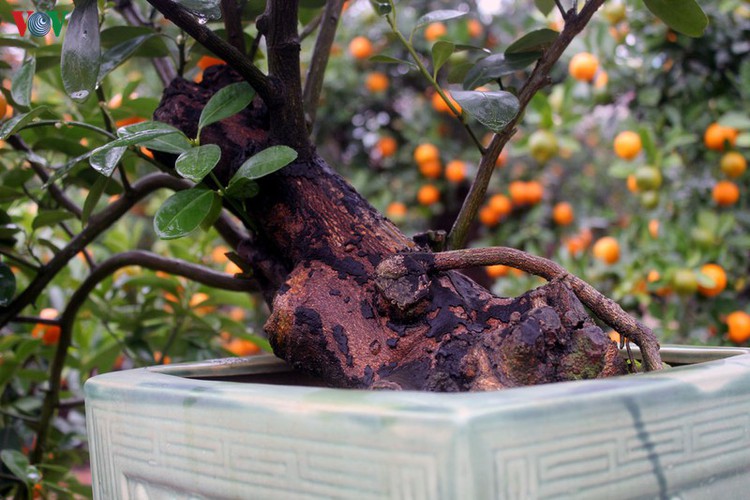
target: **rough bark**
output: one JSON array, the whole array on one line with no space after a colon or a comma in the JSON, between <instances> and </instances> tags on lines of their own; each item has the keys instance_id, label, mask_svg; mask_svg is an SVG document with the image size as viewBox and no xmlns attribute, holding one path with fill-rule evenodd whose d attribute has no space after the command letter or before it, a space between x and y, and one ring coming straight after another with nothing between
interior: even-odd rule
<instances>
[{"instance_id":1,"label":"rough bark","mask_svg":"<svg viewBox=\"0 0 750 500\"><path fill-rule=\"evenodd\" d=\"M256 243L262 245L272 262L264 267L255 262L272 302L272 313L265 326L275 353L300 370L320 376L330 384L343 387L410 389L442 391L485 390L556 381L607 376L626 372L615 344L591 321L572 291L557 280L517 298L496 297L459 272L424 273L425 261L411 259L413 297L408 308L389 302L376 284L375 269L382 260L397 253L426 252L380 214L320 157L313 154L310 159L291 165L262 180L260 194L248 203L248 213L259 229ZM217 143L223 148L222 162L215 171L225 181L247 156L266 146L268 123L259 104L242 113L204 130L201 143ZM199 111L214 91L234 78L224 69L206 73L201 86L177 79L166 91L155 117L194 134Z\"/></svg>"}]
</instances>

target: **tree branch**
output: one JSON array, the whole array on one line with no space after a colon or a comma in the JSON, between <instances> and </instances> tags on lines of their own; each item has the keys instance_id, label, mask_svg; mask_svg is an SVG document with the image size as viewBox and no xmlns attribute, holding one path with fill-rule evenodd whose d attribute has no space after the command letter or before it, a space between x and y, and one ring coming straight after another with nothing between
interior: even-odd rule
<instances>
[{"instance_id":1,"label":"tree branch","mask_svg":"<svg viewBox=\"0 0 750 500\"><path fill-rule=\"evenodd\" d=\"M345 0L328 0L322 15L322 25L316 41L305 83L303 97L304 109L312 131L312 125L315 121L318 104L323 85L324 78L332 46Z\"/></svg>"},{"instance_id":2,"label":"tree branch","mask_svg":"<svg viewBox=\"0 0 750 500\"><path fill-rule=\"evenodd\" d=\"M255 66L249 58L245 56L238 50L220 38L209 28L198 23L190 13L171 0L147 0L168 19L183 30L197 41L231 66L253 87L269 108L277 108L282 99L279 90L273 82Z\"/></svg>"},{"instance_id":3,"label":"tree branch","mask_svg":"<svg viewBox=\"0 0 750 500\"><path fill-rule=\"evenodd\" d=\"M300 63L301 46L297 30L299 0L268 0L265 13L258 21L258 30L266 33L268 52L269 75L279 81L284 103L271 113L270 136L276 143L288 145L298 151L301 160L308 159L313 149L309 143L303 105Z\"/></svg>"},{"instance_id":4,"label":"tree branch","mask_svg":"<svg viewBox=\"0 0 750 500\"><path fill-rule=\"evenodd\" d=\"M68 351L71 345L74 321L79 309L86 301L89 295L99 283L120 268L135 265L181 276L211 287L240 292L258 290L252 281L239 279L227 274L218 272L189 262L164 257L154 253L140 250L134 250L115 255L104 261L93 271L73 294L59 321L61 330L54 358L50 367L49 386L44 399L39 419L39 426L36 443L29 458L32 463L39 463L45 449L51 421L58 406L62 375Z\"/></svg>"},{"instance_id":5,"label":"tree branch","mask_svg":"<svg viewBox=\"0 0 750 500\"><path fill-rule=\"evenodd\" d=\"M24 291L20 294L6 307L0 309L0 327L5 325L28 305L34 302L40 294L61 269L65 267L70 260L144 197L156 190L162 188L169 188L176 191L191 187L190 183L163 173L157 173L146 176L132 185L132 189L106 208L91 217L87 226L77 235L46 264L41 267L38 273Z\"/></svg>"},{"instance_id":6,"label":"tree branch","mask_svg":"<svg viewBox=\"0 0 750 500\"><path fill-rule=\"evenodd\" d=\"M75 215L80 220L82 216L82 210L71 199L66 196L56 184L51 184L47 187L51 197L62 207ZM29 154L33 152L29 146L17 135L13 135L8 138L7 142L15 149ZM45 170L43 165L31 159L27 158L28 163L43 183L47 183L50 177Z\"/></svg>"},{"instance_id":7,"label":"tree branch","mask_svg":"<svg viewBox=\"0 0 750 500\"><path fill-rule=\"evenodd\" d=\"M458 250L438 253L421 253L399 254L383 261L376 270L377 276L392 280L396 280L414 271L404 262L408 258L420 262L422 266L421 272L426 274L457 269L500 264L510 266L541 277L549 281L556 280L560 281L570 288L582 303L588 307L599 318L624 336L634 341L641 349L645 366L648 372L663 369L659 352L659 343L651 330L628 314L615 302L603 295L586 282L568 272L565 268L550 260L508 247L493 247Z\"/></svg>"},{"instance_id":8,"label":"tree branch","mask_svg":"<svg viewBox=\"0 0 750 500\"><path fill-rule=\"evenodd\" d=\"M153 27L152 23L143 18L137 6L130 0L118 0L115 8L123 17L128 23L134 26L144 26ZM164 86L168 85L177 75L174 65L171 59L167 57L153 58L152 61L154 67L161 81Z\"/></svg>"},{"instance_id":9,"label":"tree branch","mask_svg":"<svg viewBox=\"0 0 750 500\"><path fill-rule=\"evenodd\" d=\"M241 8L236 0L221 0L221 10L225 28L227 32L227 38L230 44L242 54L246 54L244 34L242 25Z\"/></svg>"},{"instance_id":10,"label":"tree branch","mask_svg":"<svg viewBox=\"0 0 750 500\"><path fill-rule=\"evenodd\" d=\"M449 248L455 249L465 247L470 228L475 219L486 194L488 185L498 157L504 147L515 132L515 127L522 116L528 104L535 94L549 83L549 75L555 64L576 35L582 31L598 8L603 4L604 0L589 0L578 15L569 15L563 30L553 44L545 51L519 93L518 97L520 104L519 111L512 121L506 125L502 131L494 135L492 140L481 160L477 175L473 182L450 232L448 240Z\"/></svg>"}]
</instances>

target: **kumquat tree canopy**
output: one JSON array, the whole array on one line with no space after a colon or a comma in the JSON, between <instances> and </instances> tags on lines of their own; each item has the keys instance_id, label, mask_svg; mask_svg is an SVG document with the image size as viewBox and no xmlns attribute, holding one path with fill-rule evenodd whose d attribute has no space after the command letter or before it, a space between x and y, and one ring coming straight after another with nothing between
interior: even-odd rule
<instances>
[{"instance_id":1,"label":"kumquat tree canopy","mask_svg":"<svg viewBox=\"0 0 750 500\"><path fill-rule=\"evenodd\" d=\"M698 3L694 0L417 0L59 0L5 0L0 9L0 495L19 498L90 497L83 386L92 375L149 365L271 353L330 387L385 390L483 391L666 369L658 353L661 344L750 345L750 176L746 173L750 135L750 4L742 0Z\"/></svg>"}]
</instances>

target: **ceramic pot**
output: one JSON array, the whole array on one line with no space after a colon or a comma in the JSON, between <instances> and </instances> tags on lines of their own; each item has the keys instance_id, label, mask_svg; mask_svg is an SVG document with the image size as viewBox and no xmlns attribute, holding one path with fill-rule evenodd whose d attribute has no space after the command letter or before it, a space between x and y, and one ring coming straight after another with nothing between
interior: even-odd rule
<instances>
[{"instance_id":1,"label":"ceramic pot","mask_svg":"<svg viewBox=\"0 0 750 500\"><path fill-rule=\"evenodd\" d=\"M113 372L92 378L86 385L86 407L95 499L305 498L494 499L567 498L743 498L750 489L750 349L665 347L662 354L666 363L685 365L657 373L544 385L486 393L450 394L348 390L315 387L315 380L297 380L284 363L268 355Z\"/></svg>"}]
</instances>

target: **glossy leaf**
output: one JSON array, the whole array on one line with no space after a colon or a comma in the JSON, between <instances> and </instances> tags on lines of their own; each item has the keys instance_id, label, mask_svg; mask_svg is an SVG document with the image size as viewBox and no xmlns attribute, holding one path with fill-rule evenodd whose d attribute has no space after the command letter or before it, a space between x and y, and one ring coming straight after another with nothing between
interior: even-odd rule
<instances>
[{"instance_id":1,"label":"glossy leaf","mask_svg":"<svg viewBox=\"0 0 750 500\"><path fill-rule=\"evenodd\" d=\"M418 19L413 30L413 32L429 24L453 19L465 16L466 12L455 10L437 10L427 13Z\"/></svg>"},{"instance_id":2,"label":"glossy leaf","mask_svg":"<svg viewBox=\"0 0 750 500\"><path fill-rule=\"evenodd\" d=\"M31 102L31 95L33 84L33 78L36 71L36 58L32 56L23 62L12 80L11 93L12 98L19 106L28 107Z\"/></svg>"},{"instance_id":3,"label":"glossy leaf","mask_svg":"<svg viewBox=\"0 0 750 500\"><path fill-rule=\"evenodd\" d=\"M34 483L41 481L42 476L36 467L30 464L28 458L22 453L16 450L9 449L0 450L0 460L12 474L27 484Z\"/></svg>"},{"instance_id":4,"label":"glossy leaf","mask_svg":"<svg viewBox=\"0 0 750 500\"><path fill-rule=\"evenodd\" d=\"M555 8L555 4L554 0L533 0L538 10L545 16L546 16Z\"/></svg>"},{"instance_id":5,"label":"glossy leaf","mask_svg":"<svg viewBox=\"0 0 750 500\"><path fill-rule=\"evenodd\" d=\"M204 188L196 188L178 192L167 199L157 212L154 219L154 228L158 236L163 239L176 239L188 235L198 228L210 214L216 198L218 195L212 190Z\"/></svg>"},{"instance_id":6,"label":"glossy leaf","mask_svg":"<svg viewBox=\"0 0 750 500\"><path fill-rule=\"evenodd\" d=\"M127 149L127 146L115 147L108 147L104 146L91 152L89 159L89 164L99 173L108 177L111 176L118 163Z\"/></svg>"},{"instance_id":7,"label":"glossy leaf","mask_svg":"<svg viewBox=\"0 0 750 500\"><path fill-rule=\"evenodd\" d=\"M1 123L0 124L0 140L6 140L9 136L23 128L35 118L47 109L44 105L31 110L27 113L15 116Z\"/></svg>"},{"instance_id":8,"label":"glossy leaf","mask_svg":"<svg viewBox=\"0 0 750 500\"><path fill-rule=\"evenodd\" d=\"M50 210L40 212L34 219L32 223L32 229L35 230L44 227L51 226L70 219L74 217L72 213L65 210Z\"/></svg>"},{"instance_id":9,"label":"glossy leaf","mask_svg":"<svg viewBox=\"0 0 750 500\"><path fill-rule=\"evenodd\" d=\"M216 165L221 157L221 150L219 146L212 144L208 144L192 148L181 154L177 159L175 165L176 170L179 175L195 182L200 182Z\"/></svg>"},{"instance_id":10,"label":"glossy leaf","mask_svg":"<svg viewBox=\"0 0 750 500\"><path fill-rule=\"evenodd\" d=\"M453 53L455 49L455 44L448 41L438 41L432 46L433 74L436 76L439 70L447 61Z\"/></svg>"},{"instance_id":11,"label":"glossy leaf","mask_svg":"<svg viewBox=\"0 0 750 500\"><path fill-rule=\"evenodd\" d=\"M708 24L708 18L695 0L644 0L646 7L656 16L671 28L676 31L691 37L701 37Z\"/></svg>"},{"instance_id":12,"label":"glossy leaf","mask_svg":"<svg viewBox=\"0 0 750 500\"><path fill-rule=\"evenodd\" d=\"M16 281L15 276L10 268L5 264L0 262L0 307L5 307L10 303L15 293L16 287Z\"/></svg>"},{"instance_id":13,"label":"glossy leaf","mask_svg":"<svg viewBox=\"0 0 750 500\"><path fill-rule=\"evenodd\" d=\"M64 37L61 58L61 70L64 89L73 100L83 102L94 92L99 71L100 52L98 8L97 0L80 0L76 3L69 20Z\"/></svg>"},{"instance_id":14,"label":"glossy leaf","mask_svg":"<svg viewBox=\"0 0 750 500\"><path fill-rule=\"evenodd\" d=\"M515 54L493 54L477 62L468 72L463 82L464 89L472 89L516 72L525 68L536 61L543 54L540 52L524 52Z\"/></svg>"},{"instance_id":15,"label":"glossy leaf","mask_svg":"<svg viewBox=\"0 0 750 500\"><path fill-rule=\"evenodd\" d=\"M177 3L194 14L199 18L199 22L203 24L208 20L213 20L221 18L220 0L178 0Z\"/></svg>"},{"instance_id":16,"label":"glossy leaf","mask_svg":"<svg viewBox=\"0 0 750 500\"><path fill-rule=\"evenodd\" d=\"M246 178L239 178L230 183L226 190L226 196L240 200L248 199L256 196L259 192L259 186L257 182Z\"/></svg>"},{"instance_id":17,"label":"glossy leaf","mask_svg":"<svg viewBox=\"0 0 750 500\"><path fill-rule=\"evenodd\" d=\"M450 94L461 106L463 110L475 118L481 123L494 132L500 132L518 113L520 108L520 104L516 96L508 92L502 91L485 92L473 91L454 91Z\"/></svg>"},{"instance_id":18,"label":"glossy leaf","mask_svg":"<svg viewBox=\"0 0 750 500\"><path fill-rule=\"evenodd\" d=\"M92 151L89 162L93 168L103 175L107 176L111 175L128 146L146 143L147 141L175 133L171 130L156 128L136 132L119 138Z\"/></svg>"},{"instance_id":19,"label":"glossy leaf","mask_svg":"<svg viewBox=\"0 0 750 500\"><path fill-rule=\"evenodd\" d=\"M139 47L155 36L153 34L149 34L136 37L125 41L113 47L102 54L101 61L98 74L97 81L100 82L112 71L134 54Z\"/></svg>"},{"instance_id":20,"label":"glossy leaf","mask_svg":"<svg viewBox=\"0 0 750 500\"><path fill-rule=\"evenodd\" d=\"M543 28L526 34L514 42L505 50L505 55L510 54L528 52L535 52L542 51L549 47L559 36L559 32L547 28Z\"/></svg>"},{"instance_id":21,"label":"glossy leaf","mask_svg":"<svg viewBox=\"0 0 750 500\"><path fill-rule=\"evenodd\" d=\"M244 162L236 173L229 182L230 187L240 179L256 180L268 175L286 166L297 158L297 152L286 146L272 146L256 154Z\"/></svg>"},{"instance_id":22,"label":"glossy leaf","mask_svg":"<svg viewBox=\"0 0 750 500\"><path fill-rule=\"evenodd\" d=\"M141 143L141 145L152 150L176 154L180 154L191 149L192 146L189 140L182 131L172 126L162 122L154 121L147 121L119 128L117 132L118 137L126 137L136 133L148 130L160 130L172 132Z\"/></svg>"},{"instance_id":23,"label":"glossy leaf","mask_svg":"<svg viewBox=\"0 0 750 500\"><path fill-rule=\"evenodd\" d=\"M250 104L255 94L254 90L247 82L241 82L226 86L214 94L204 108L201 113L198 126L199 134L201 129L206 126L229 117L241 111Z\"/></svg>"}]
</instances>

